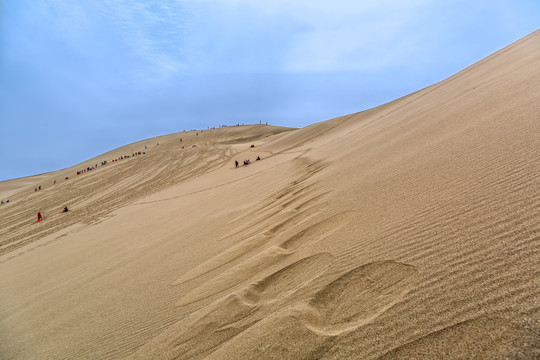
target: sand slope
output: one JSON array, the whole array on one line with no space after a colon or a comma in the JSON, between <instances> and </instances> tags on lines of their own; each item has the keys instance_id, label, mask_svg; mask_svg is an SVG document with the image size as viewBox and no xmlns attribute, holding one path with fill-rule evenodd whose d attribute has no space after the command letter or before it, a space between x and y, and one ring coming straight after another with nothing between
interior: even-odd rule
<instances>
[{"instance_id":1,"label":"sand slope","mask_svg":"<svg viewBox=\"0 0 540 360\"><path fill-rule=\"evenodd\" d=\"M0 207L0 353L2 358L75 359L85 358L176 359L276 359L531 358L540 357L540 56L539 30L442 82L379 107L294 130L261 125L224 128L169 135L132 144L91 160L88 165L143 150L148 153L101 167L78 176L72 173L86 164L16 183L0 184L0 193L10 194L11 203ZM235 169L233 162L250 158L252 165ZM43 222L35 223L37 210L46 216ZM66 203L72 211L59 214Z\"/></svg>"}]
</instances>

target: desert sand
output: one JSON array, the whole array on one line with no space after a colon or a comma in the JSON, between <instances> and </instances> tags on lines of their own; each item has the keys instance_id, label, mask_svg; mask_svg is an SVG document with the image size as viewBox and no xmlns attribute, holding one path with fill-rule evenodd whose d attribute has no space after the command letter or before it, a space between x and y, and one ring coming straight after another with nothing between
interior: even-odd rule
<instances>
[{"instance_id":1,"label":"desert sand","mask_svg":"<svg viewBox=\"0 0 540 360\"><path fill-rule=\"evenodd\" d=\"M296 129L259 125L229 127L172 134L127 145L70 168L34 177L0 183L0 197L12 200L0 208L0 359L343 359L540 358L540 31L535 32L443 81L379 107ZM116 158L139 151L147 153L112 162ZM77 176L75 171L97 164L97 168ZM235 168L234 161L252 160L250 165ZM45 221L35 222L38 210Z\"/></svg>"}]
</instances>

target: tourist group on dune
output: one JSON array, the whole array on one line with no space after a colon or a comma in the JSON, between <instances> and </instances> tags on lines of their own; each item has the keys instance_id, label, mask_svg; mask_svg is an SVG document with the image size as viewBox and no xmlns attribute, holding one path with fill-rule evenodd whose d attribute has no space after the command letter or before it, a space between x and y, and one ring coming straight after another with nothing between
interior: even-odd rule
<instances>
[{"instance_id":1,"label":"tourist group on dune","mask_svg":"<svg viewBox=\"0 0 540 360\"><path fill-rule=\"evenodd\" d=\"M250 160L248 159L247 159L243 161L243 165L246 166L251 164ZM237 168L239 167L239 163L236 159L235 161L235 167ZM261 160L260 156L259 155L256 159L256 161Z\"/></svg>"},{"instance_id":2,"label":"tourist group on dune","mask_svg":"<svg viewBox=\"0 0 540 360\"><path fill-rule=\"evenodd\" d=\"M98 164L94 165L78 171L76 172L77 176L98 168ZM110 162L117 162L131 157L128 155L124 155L114 159ZM131 156L132 157L143 155L147 153L144 151L134 152ZM38 211L37 218L37 222L43 221L44 218L40 211ZM41 191L42 186L40 185L34 188L35 192ZM69 210L66 205L60 213L67 213ZM101 164L103 166L107 164L107 161L102 161ZM4 200L2 200L0 205L4 205ZM67 176L63 179L67 180L70 178ZM55 179L53 184L57 184ZM147 146L144 148L147 149ZM6 202L9 203L9 200Z\"/></svg>"},{"instance_id":3,"label":"tourist group on dune","mask_svg":"<svg viewBox=\"0 0 540 360\"><path fill-rule=\"evenodd\" d=\"M123 155L112 160L111 159L111 163L115 163L122 160L127 159L131 157L135 157L139 156L146 155L146 151L137 151L132 153L132 155ZM76 171L76 175L78 176L96 169L98 168L98 163L87 167L80 170ZM43 214L38 210L37 217L37 223L44 220ZM250 158L243 161L243 166L247 166L251 164ZM33 191L38 192L42 190L42 185L40 185L35 187ZM108 161L104 160L99 165L104 166L108 164ZM3 205L10 202L10 200L5 201L1 199L1 205ZM235 160L235 166L237 169L240 165L238 160ZM62 212L63 213L69 212L67 206L65 206ZM256 161L262 160L260 156L257 156ZM69 180L69 176L65 176L63 180ZM195 136L199 136L199 131L197 131ZM144 150L148 149L148 146L145 145ZM57 184L57 180L54 180L53 184ZM250 147L253 148L256 146L252 144ZM180 142L183 142L182 138L180 138ZM200 130L201 134L204 130ZM155 145L159 146L159 142ZM194 148L197 145L193 145ZM182 145L182 150L184 147Z\"/></svg>"}]
</instances>

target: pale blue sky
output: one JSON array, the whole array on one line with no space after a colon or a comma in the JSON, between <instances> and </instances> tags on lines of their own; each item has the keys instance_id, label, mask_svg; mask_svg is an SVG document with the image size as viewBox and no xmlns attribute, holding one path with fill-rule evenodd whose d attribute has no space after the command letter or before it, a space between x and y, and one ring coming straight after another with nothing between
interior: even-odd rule
<instances>
[{"instance_id":1,"label":"pale blue sky","mask_svg":"<svg viewBox=\"0 0 540 360\"><path fill-rule=\"evenodd\" d=\"M437 82L537 29L540 16L540 1L417 0L333 1L303 0L163 0L159 1L45 0L0 0L0 132L3 155L0 159L0 181L64 168L130 142L178 131L229 124L266 122L276 125L299 127L373 107Z\"/></svg>"}]
</instances>

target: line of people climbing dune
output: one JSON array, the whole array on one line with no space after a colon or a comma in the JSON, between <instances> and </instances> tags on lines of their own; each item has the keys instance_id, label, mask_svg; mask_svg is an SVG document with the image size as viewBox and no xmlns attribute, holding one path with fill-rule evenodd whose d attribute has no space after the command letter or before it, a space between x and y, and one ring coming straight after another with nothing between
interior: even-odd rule
<instances>
[{"instance_id":1,"label":"line of people climbing dune","mask_svg":"<svg viewBox=\"0 0 540 360\"><path fill-rule=\"evenodd\" d=\"M85 173L98 168L98 164L93 165L93 166L77 171L77 175ZM115 162L126 159L131 157L128 155L124 155L112 160L111 162ZM147 153L144 151L133 152L132 157L143 155ZM40 210L37 215L37 222L43 221L44 218ZM251 164L251 162L248 158L243 161L243 166L247 166ZM67 206L65 206L61 213L66 213L69 211ZM41 190L42 186L40 185L34 189L36 192ZM238 168L240 164L239 164L238 160L235 160L235 167ZM107 165L107 161L102 161L101 166ZM256 161L262 160L260 156L257 156ZM70 179L66 175L65 180ZM1 203L3 206L4 202L2 199ZM182 138L180 138L180 142L182 142ZM54 180L54 184L56 184L56 180ZM251 145L252 148L256 146ZM201 129L201 134L203 131ZM159 143L156 144L159 146ZM147 149L147 146L144 147Z\"/></svg>"},{"instance_id":2,"label":"line of people climbing dune","mask_svg":"<svg viewBox=\"0 0 540 360\"><path fill-rule=\"evenodd\" d=\"M116 159L111 160L112 163L132 157L144 155L147 153L144 151L137 151L139 152L134 152L131 156L127 155L120 156L119 158L114 158ZM98 164L94 164L94 165L86 167L86 168L76 171L76 175L80 175L91 171L98 168ZM41 190L42 189L42 185L37 186L39 187L35 187L35 192L37 192ZM108 164L108 161L105 160L100 163L102 167L103 166ZM69 180L69 176L65 176L63 180ZM54 180L53 184L57 184L57 180ZM147 146L145 146L146 150Z\"/></svg>"},{"instance_id":3,"label":"line of people climbing dune","mask_svg":"<svg viewBox=\"0 0 540 360\"><path fill-rule=\"evenodd\" d=\"M123 160L128 158L133 157L144 155L147 153L144 151L139 151L138 152L134 152L131 156L129 155L123 155L119 157L112 160L110 161L113 163L120 161L118 160ZM77 175L79 175L90 171L98 168L98 164L93 165L93 166L77 171ZM105 161L101 161L101 166L103 166L107 164L109 162ZM145 146L145 149L147 149L147 146Z\"/></svg>"}]
</instances>

